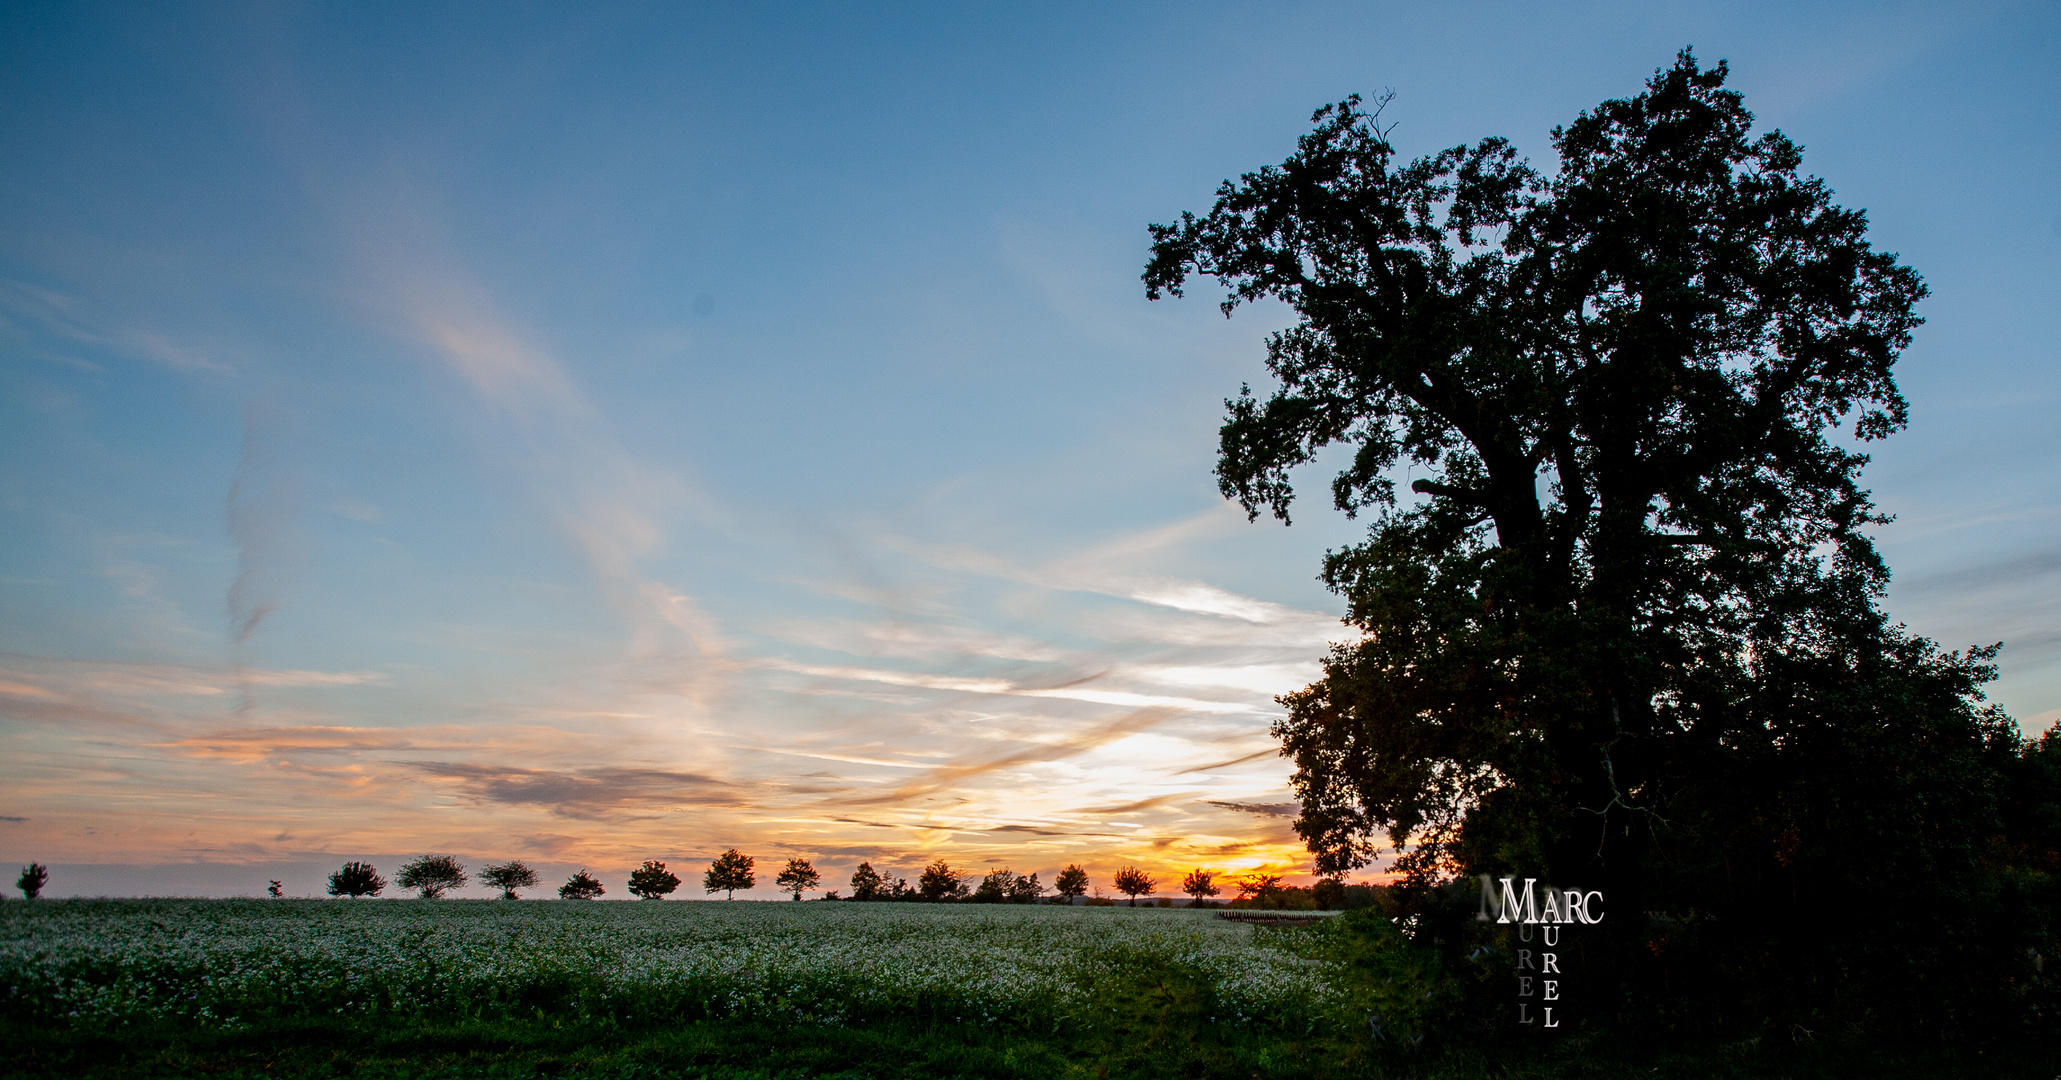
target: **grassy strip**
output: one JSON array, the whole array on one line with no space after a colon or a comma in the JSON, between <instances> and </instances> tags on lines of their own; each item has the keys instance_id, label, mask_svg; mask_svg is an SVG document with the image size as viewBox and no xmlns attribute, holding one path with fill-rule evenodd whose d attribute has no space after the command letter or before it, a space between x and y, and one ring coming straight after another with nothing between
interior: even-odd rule
<instances>
[{"instance_id":1,"label":"grassy strip","mask_svg":"<svg viewBox=\"0 0 2061 1080\"><path fill-rule=\"evenodd\" d=\"M2046 1080L2061 1070L2061 1053L2044 1047L2010 1054L1970 1049L1913 1056L1864 1047L1807 1045L1705 1047L1692 1052L1625 1052L1597 1038L1525 1045L1396 1047L1357 1037L1310 1035L1208 1022L1208 987L1170 968L1136 973L1097 998L1093 1020L1056 1033L1020 1027L895 1019L839 1026L743 1019L677 1021L598 1027L554 1016L458 1021L334 1018L271 1021L229 1031L168 1024L126 1027L117 1038L85 1028L59 1029L10 1019L0 1024L5 1074L24 1077L249 1077L706 1078L710 1080L766 1080L817 1077L911 1080L950 1077L1209 1080L1267 1078L1420 1078L1426 1080L1552 1080L1674 1077L1740 1080L1965 1075Z\"/></svg>"}]
</instances>

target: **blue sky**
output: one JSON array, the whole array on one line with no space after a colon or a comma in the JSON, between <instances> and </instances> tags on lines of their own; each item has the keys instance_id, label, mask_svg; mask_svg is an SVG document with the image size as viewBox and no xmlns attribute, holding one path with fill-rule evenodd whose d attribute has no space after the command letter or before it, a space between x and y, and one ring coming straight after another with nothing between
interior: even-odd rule
<instances>
[{"instance_id":1,"label":"blue sky","mask_svg":"<svg viewBox=\"0 0 2061 1080\"><path fill-rule=\"evenodd\" d=\"M248 891L281 874L305 892L338 860L434 850L620 872L648 857L693 864L734 843L769 861L806 854L839 881L861 857L908 870L937 855L970 865L1297 868L1283 762L1267 754L1271 697L1307 679L1341 608L1314 580L1318 557L1356 532L1311 501L1293 528L1249 523L1217 497L1210 471L1221 400L1261 374L1259 340L1286 317L1262 306L1226 322L1206 298L1148 304L1138 283L1149 223L1205 207L1218 180L1285 157L1317 104L1393 87L1394 139L1409 154L1501 133L1544 163L1549 129L1603 98L1630 94L1682 45L1732 63L1735 87L1932 287L1926 326L1900 366L1912 428L1873 450L1894 614L1950 646L2006 641L1995 697L2033 732L2061 719L2061 485L2051 422L2061 402L2054 11L2041 5L1633 5L607 6L8 6L0 15L0 819L0 858L58 864L52 891Z\"/></svg>"}]
</instances>

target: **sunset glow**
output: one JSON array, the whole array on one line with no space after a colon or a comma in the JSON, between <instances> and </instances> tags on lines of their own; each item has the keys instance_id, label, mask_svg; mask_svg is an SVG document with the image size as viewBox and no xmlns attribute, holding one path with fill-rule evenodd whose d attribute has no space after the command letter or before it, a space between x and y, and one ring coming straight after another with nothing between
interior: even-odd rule
<instances>
[{"instance_id":1,"label":"sunset glow","mask_svg":"<svg viewBox=\"0 0 2061 1080\"><path fill-rule=\"evenodd\" d=\"M1707 13L1599 40L1531 8L1431 14L1408 46L1374 9L1312 9L1258 28L1239 10L998 12L808 10L787 23L736 11L557 12L485 26L454 14L343 5L305 9L45 9L0 20L0 864L53 864L52 894L317 892L338 863L440 853L602 874L611 892L644 859L668 861L696 898L706 861L730 846L757 857L764 900L779 861L805 856L840 890L859 861L911 880L929 860L1053 875L1079 862L1105 895L1118 867L1143 866L1169 896L1189 869L1310 879L1289 772L1268 727L1352 627L1316 577L1323 555L1363 533L1325 501L1328 459L1308 467L1294 525L1247 520L1211 476L1223 399L1264 378L1265 337L1289 318L1265 304L1225 321L1212 295L1148 304L1138 281L1148 223L1205 205L1220 179L1285 154L1314 106L1393 85L1398 144L1415 154L1493 130L1542 157L1549 125L1637 82L1686 40L1732 67L1768 127L1856 132L1811 159L1933 285L1926 326L1898 373L1916 406L1910 431L1873 452L1894 614L1953 648L2007 638L1995 699L2035 733L2061 719L2061 471L2052 468L2054 269L1999 223L2052 218L2047 193L1909 165L1893 132L1926 126L1988 153L1988 123L2045 131L2041 117L1970 119L1954 95L1991 70L1932 16L1864 29L1856 16L1776 35L1759 12ZM1503 34L1502 65L1420 43Z\"/></svg>"}]
</instances>

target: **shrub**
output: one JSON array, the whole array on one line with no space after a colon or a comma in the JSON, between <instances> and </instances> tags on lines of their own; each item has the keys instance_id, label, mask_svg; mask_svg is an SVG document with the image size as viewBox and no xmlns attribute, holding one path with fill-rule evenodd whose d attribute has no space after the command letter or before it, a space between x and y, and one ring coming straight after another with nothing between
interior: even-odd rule
<instances>
[{"instance_id":1,"label":"shrub","mask_svg":"<svg viewBox=\"0 0 2061 1080\"><path fill-rule=\"evenodd\" d=\"M328 877L328 893L332 896L348 897L354 899L361 896L379 896L388 883L371 864L352 860Z\"/></svg>"},{"instance_id":2,"label":"shrub","mask_svg":"<svg viewBox=\"0 0 2061 1080\"><path fill-rule=\"evenodd\" d=\"M583 868L558 889L558 894L562 900L590 900L605 894L605 889L601 881L591 875Z\"/></svg>"},{"instance_id":3,"label":"shrub","mask_svg":"<svg viewBox=\"0 0 2061 1080\"><path fill-rule=\"evenodd\" d=\"M17 888L21 890L26 900L33 900L38 898L48 879L47 868L38 863L33 862L23 869L17 883Z\"/></svg>"}]
</instances>

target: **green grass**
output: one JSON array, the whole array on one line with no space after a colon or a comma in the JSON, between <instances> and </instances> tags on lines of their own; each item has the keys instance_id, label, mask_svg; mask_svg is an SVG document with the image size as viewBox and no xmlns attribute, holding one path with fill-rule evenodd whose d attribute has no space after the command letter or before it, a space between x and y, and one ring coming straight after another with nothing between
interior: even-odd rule
<instances>
[{"instance_id":1,"label":"green grass","mask_svg":"<svg viewBox=\"0 0 2061 1080\"><path fill-rule=\"evenodd\" d=\"M1969 1051L1920 1055L1781 1038L1664 1052L1636 1048L1637 1032L1526 1042L1434 1033L1416 1047L1374 1040L1359 1017L1399 980L1409 985L1410 967L1381 960L1382 928L1363 920L1352 942L1304 930L1253 930L1185 912L850 905L137 902L6 905L0 912L0 972L7 984L0 1071L17 1076L421 1077L772 1077L1401 1078L1995 1076L2047 1079L2061 1073L2061 1055L2039 1048L2013 1056ZM1377 962L1339 962L1340 944L1376 953Z\"/></svg>"}]
</instances>

